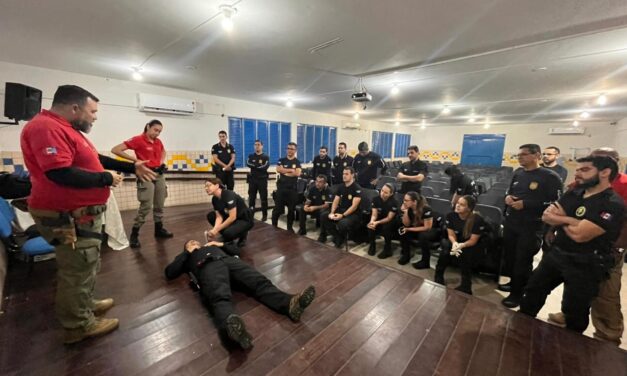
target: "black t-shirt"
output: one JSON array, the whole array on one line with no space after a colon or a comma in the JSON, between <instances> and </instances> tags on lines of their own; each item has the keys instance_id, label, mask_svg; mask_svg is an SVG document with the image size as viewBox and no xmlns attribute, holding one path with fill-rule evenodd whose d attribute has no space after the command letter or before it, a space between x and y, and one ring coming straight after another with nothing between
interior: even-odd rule
<instances>
[{"instance_id":1,"label":"black t-shirt","mask_svg":"<svg viewBox=\"0 0 627 376\"><path fill-rule=\"evenodd\" d=\"M212 155L216 155L219 160L225 164L229 163L231 159L231 154L235 154L235 150L231 144L227 143L224 148L219 142L212 146L211 153ZM213 171L222 171L222 166L216 163L213 163ZM231 166L231 172L235 169L235 165Z\"/></svg>"},{"instance_id":2,"label":"black t-shirt","mask_svg":"<svg viewBox=\"0 0 627 376\"><path fill-rule=\"evenodd\" d=\"M330 181L331 177L332 163L331 159L327 156L323 159L319 155L314 158L313 163L312 175L311 178L314 179L320 174L325 175L328 181Z\"/></svg>"},{"instance_id":3,"label":"black t-shirt","mask_svg":"<svg viewBox=\"0 0 627 376\"><path fill-rule=\"evenodd\" d=\"M470 239L469 235L466 239L463 235L467 219L463 221L456 212L451 212L446 215L446 228L451 230L455 233L456 241L459 243L464 242ZM486 227L485 223L483 219L480 215L475 215L475 219L471 231L471 235L474 234L481 235Z\"/></svg>"},{"instance_id":4,"label":"black t-shirt","mask_svg":"<svg viewBox=\"0 0 627 376\"><path fill-rule=\"evenodd\" d=\"M333 173L334 181L342 181L343 171L344 168L353 166L354 158L346 154L344 158L340 158L340 155L336 156L333 160Z\"/></svg>"},{"instance_id":5,"label":"black t-shirt","mask_svg":"<svg viewBox=\"0 0 627 376\"><path fill-rule=\"evenodd\" d=\"M268 178L269 158L265 153L259 154L253 153L248 156L247 165L250 169L251 173L250 173L253 178Z\"/></svg>"},{"instance_id":6,"label":"black t-shirt","mask_svg":"<svg viewBox=\"0 0 627 376\"><path fill-rule=\"evenodd\" d=\"M543 212L550 203L557 201L561 194L563 185L558 175L551 171L543 168L539 168L529 171L520 168L515 171L507 194L518 197L519 200L523 200L523 209L517 210L507 206L506 213L506 221L511 224L516 223L540 223Z\"/></svg>"},{"instance_id":7,"label":"black t-shirt","mask_svg":"<svg viewBox=\"0 0 627 376\"><path fill-rule=\"evenodd\" d=\"M611 188L584 199L584 190L578 189L573 189L566 192L562 198L558 201L568 216L581 220L587 220L604 229L605 233L587 242L578 243L571 239L565 232L562 227L558 227L556 237L553 244L566 251L577 252L591 252L595 250L602 252L609 252L614 242L618 237L622 228L622 224L625 210L623 199L619 196Z\"/></svg>"},{"instance_id":8,"label":"black t-shirt","mask_svg":"<svg viewBox=\"0 0 627 376\"><path fill-rule=\"evenodd\" d=\"M458 175L451 178L450 193L452 195L456 193L461 196L468 195L476 195L475 182L469 177L465 175Z\"/></svg>"},{"instance_id":9,"label":"black t-shirt","mask_svg":"<svg viewBox=\"0 0 627 376\"><path fill-rule=\"evenodd\" d=\"M402 164L400 171L402 173L409 176L416 176L420 174L424 174L426 180L428 173L428 167L426 163L418 159L413 162L409 161ZM413 191L420 193L422 182L415 182L403 181L399 192L404 193L408 192Z\"/></svg>"},{"instance_id":10,"label":"black t-shirt","mask_svg":"<svg viewBox=\"0 0 627 376\"><path fill-rule=\"evenodd\" d=\"M277 187L283 189L291 189L296 190L297 185L298 177L287 176L283 174L279 174L279 179L277 183ZM289 159L286 156L278 160L278 166L281 166L285 168L292 169L301 168L301 163L297 158Z\"/></svg>"},{"instance_id":11,"label":"black t-shirt","mask_svg":"<svg viewBox=\"0 0 627 376\"><path fill-rule=\"evenodd\" d=\"M433 217L433 212L431 208L427 205L426 204L423 208L422 215L419 221L414 216L413 210L409 210L409 214L408 214L411 221L411 225L406 227L418 227L422 225L426 219L434 218Z\"/></svg>"},{"instance_id":12,"label":"black t-shirt","mask_svg":"<svg viewBox=\"0 0 627 376\"><path fill-rule=\"evenodd\" d=\"M340 197L340 200L338 208L336 212L339 213L343 213L351 207L353 203L353 199L357 197L361 197L361 192L362 188L358 183L354 182L348 188L344 183L339 187L337 195Z\"/></svg>"},{"instance_id":13,"label":"black t-shirt","mask_svg":"<svg viewBox=\"0 0 627 376\"><path fill-rule=\"evenodd\" d=\"M371 186L371 181L377 178L377 169L385 169L385 163L380 155L373 152L369 152L366 156L356 155L353 161L353 167L357 174L357 182L361 185L368 187Z\"/></svg>"},{"instance_id":14,"label":"black t-shirt","mask_svg":"<svg viewBox=\"0 0 627 376\"><path fill-rule=\"evenodd\" d=\"M377 216L376 220L381 220L387 217L390 212L397 214L399 210L399 206L397 202L394 197L390 197L385 202L379 195L372 200L372 209L377 209Z\"/></svg>"},{"instance_id":15,"label":"black t-shirt","mask_svg":"<svg viewBox=\"0 0 627 376\"><path fill-rule=\"evenodd\" d=\"M564 183L568 175L568 170L562 166L558 164L552 167L545 166L541 166L552 171L556 173L560 178L562 182L563 183Z\"/></svg>"},{"instance_id":16,"label":"black t-shirt","mask_svg":"<svg viewBox=\"0 0 627 376\"><path fill-rule=\"evenodd\" d=\"M238 209L237 210L237 219L248 219L249 217L247 213L248 207L244 200L239 195L232 191L223 189L222 193L220 198L213 196L212 200L212 204L215 211L220 213L224 221L228 216L228 211L234 208Z\"/></svg>"},{"instance_id":17,"label":"black t-shirt","mask_svg":"<svg viewBox=\"0 0 627 376\"><path fill-rule=\"evenodd\" d=\"M323 190L319 190L315 186L310 189L306 198L310 203L309 205L314 206L320 206L328 202L332 201L332 198L330 190L328 186L322 189Z\"/></svg>"}]
</instances>

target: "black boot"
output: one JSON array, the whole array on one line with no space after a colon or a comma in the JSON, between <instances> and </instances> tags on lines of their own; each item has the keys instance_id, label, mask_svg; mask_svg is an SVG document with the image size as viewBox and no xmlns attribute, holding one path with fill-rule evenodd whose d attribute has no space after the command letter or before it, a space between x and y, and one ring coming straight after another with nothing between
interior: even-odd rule
<instances>
[{"instance_id":1,"label":"black boot","mask_svg":"<svg viewBox=\"0 0 627 376\"><path fill-rule=\"evenodd\" d=\"M172 238L173 234L165 229L163 226L162 222L156 222L155 225L155 237L160 238Z\"/></svg>"},{"instance_id":2,"label":"black boot","mask_svg":"<svg viewBox=\"0 0 627 376\"><path fill-rule=\"evenodd\" d=\"M261 221L264 222L266 222L268 217L268 206L267 202L262 202L262 217Z\"/></svg>"},{"instance_id":3,"label":"black boot","mask_svg":"<svg viewBox=\"0 0 627 376\"><path fill-rule=\"evenodd\" d=\"M378 254L377 257L380 259L385 259L392 256L393 254L391 246L391 243L387 243L386 241L383 251Z\"/></svg>"},{"instance_id":4,"label":"black boot","mask_svg":"<svg viewBox=\"0 0 627 376\"><path fill-rule=\"evenodd\" d=\"M247 235L244 236L239 238L238 242L237 243L237 247L240 248L244 247L246 245L247 241Z\"/></svg>"},{"instance_id":5,"label":"black boot","mask_svg":"<svg viewBox=\"0 0 627 376\"><path fill-rule=\"evenodd\" d=\"M434 278L434 282L445 286L444 273L445 272L441 271L436 270Z\"/></svg>"},{"instance_id":6,"label":"black boot","mask_svg":"<svg viewBox=\"0 0 627 376\"><path fill-rule=\"evenodd\" d=\"M402 265L406 265L410 261L411 257L410 252L411 254L411 250L409 244L403 242L401 252L401 256L398 261L398 264Z\"/></svg>"},{"instance_id":7,"label":"black boot","mask_svg":"<svg viewBox=\"0 0 627 376\"><path fill-rule=\"evenodd\" d=\"M370 242L369 250L368 251L368 255L373 256L375 255L376 251L376 246L375 242Z\"/></svg>"},{"instance_id":8,"label":"black boot","mask_svg":"<svg viewBox=\"0 0 627 376\"><path fill-rule=\"evenodd\" d=\"M141 245L138 238L139 232L140 227L135 227L135 225L132 229L132 230L129 241L131 249L132 248L139 248Z\"/></svg>"}]
</instances>

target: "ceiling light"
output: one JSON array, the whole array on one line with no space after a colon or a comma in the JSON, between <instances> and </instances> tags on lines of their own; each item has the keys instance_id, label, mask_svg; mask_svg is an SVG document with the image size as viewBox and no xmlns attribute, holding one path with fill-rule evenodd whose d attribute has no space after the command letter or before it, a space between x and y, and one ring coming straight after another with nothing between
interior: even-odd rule
<instances>
[{"instance_id":1,"label":"ceiling light","mask_svg":"<svg viewBox=\"0 0 627 376\"><path fill-rule=\"evenodd\" d=\"M572 124L574 127L578 127L579 125L579 121L575 120L575 122L574 120Z\"/></svg>"},{"instance_id":2,"label":"ceiling light","mask_svg":"<svg viewBox=\"0 0 627 376\"><path fill-rule=\"evenodd\" d=\"M441 113L444 115L449 115L451 113L451 109L447 106L443 106L445 107L443 108Z\"/></svg>"},{"instance_id":3,"label":"ceiling light","mask_svg":"<svg viewBox=\"0 0 627 376\"><path fill-rule=\"evenodd\" d=\"M423 118L421 121L421 125L425 126L426 124L426 119Z\"/></svg>"},{"instance_id":4,"label":"ceiling light","mask_svg":"<svg viewBox=\"0 0 627 376\"><path fill-rule=\"evenodd\" d=\"M356 112L353 116L354 121L355 120L359 120L360 116L359 113Z\"/></svg>"},{"instance_id":5,"label":"ceiling light","mask_svg":"<svg viewBox=\"0 0 627 376\"><path fill-rule=\"evenodd\" d=\"M606 95L602 94L597 98L597 104L603 106L607 104L607 99Z\"/></svg>"},{"instance_id":6,"label":"ceiling light","mask_svg":"<svg viewBox=\"0 0 627 376\"><path fill-rule=\"evenodd\" d=\"M137 81L141 81L143 78L142 74L140 73L142 69L139 67L132 67L133 72L132 74L132 78Z\"/></svg>"},{"instance_id":7,"label":"ceiling light","mask_svg":"<svg viewBox=\"0 0 627 376\"><path fill-rule=\"evenodd\" d=\"M390 94L393 96L397 95L401 92L400 91L399 87L395 84L390 91Z\"/></svg>"},{"instance_id":8,"label":"ceiling light","mask_svg":"<svg viewBox=\"0 0 627 376\"><path fill-rule=\"evenodd\" d=\"M544 71L548 70L548 67L544 66L540 66L542 67L536 67L532 68L532 72Z\"/></svg>"},{"instance_id":9,"label":"ceiling light","mask_svg":"<svg viewBox=\"0 0 627 376\"><path fill-rule=\"evenodd\" d=\"M400 124L399 120L398 122L397 120L394 124L395 126L399 126Z\"/></svg>"},{"instance_id":10,"label":"ceiling light","mask_svg":"<svg viewBox=\"0 0 627 376\"><path fill-rule=\"evenodd\" d=\"M485 129L489 129L490 128L490 124L489 123L485 123L483 127Z\"/></svg>"},{"instance_id":11,"label":"ceiling light","mask_svg":"<svg viewBox=\"0 0 627 376\"><path fill-rule=\"evenodd\" d=\"M583 111L580 115L579 114L580 118L584 119L588 119L590 117L590 113L586 111Z\"/></svg>"},{"instance_id":12,"label":"ceiling light","mask_svg":"<svg viewBox=\"0 0 627 376\"><path fill-rule=\"evenodd\" d=\"M424 124L422 124L420 128L422 130L426 129L426 125Z\"/></svg>"},{"instance_id":13,"label":"ceiling light","mask_svg":"<svg viewBox=\"0 0 627 376\"><path fill-rule=\"evenodd\" d=\"M222 26L224 30L228 32L232 31L234 26L232 18L237 12L236 8L232 6L227 4L224 4L219 6L219 8L223 15Z\"/></svg>"},{"instance_id":14,"label":"ceiling light","mask_svg":"<svg viewBox=\"0 0 627 376\"><path fill-rule=\"evenodd\" d=\"M469 123L474 123L476 119L475 119L474 115L471 115L469 119L468 120Z\"/></svg>"},{"instance_id":15,"label":"ceiling light","mask_svg":"<svg viewBox=\"0 0 627 376\"><path fill-rule=\"evenodd\" d=\"M292 100L288 98L285 104L287 108L288 107L291 108L292 106L293 108L294 104Z\"/></svg>"}]
</instances>

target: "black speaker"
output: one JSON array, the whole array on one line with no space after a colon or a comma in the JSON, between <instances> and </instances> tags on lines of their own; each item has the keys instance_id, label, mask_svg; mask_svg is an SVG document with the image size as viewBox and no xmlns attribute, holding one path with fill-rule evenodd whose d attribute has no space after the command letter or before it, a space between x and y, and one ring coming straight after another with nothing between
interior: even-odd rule
<instances>
[{"instance_id":1,"label":"black speaker","mask_svg":"<svg viewBox=\"0 0 627 376\"><path fill-rule=\"evenodd\" d=\"M17 83L13 83L7 82L5 86L5 92L4 115L6 118L13 119L17 121L24 120L29 120L39 113L41 109L42 94L41 90Z\"/></svg>"}]
</instances>

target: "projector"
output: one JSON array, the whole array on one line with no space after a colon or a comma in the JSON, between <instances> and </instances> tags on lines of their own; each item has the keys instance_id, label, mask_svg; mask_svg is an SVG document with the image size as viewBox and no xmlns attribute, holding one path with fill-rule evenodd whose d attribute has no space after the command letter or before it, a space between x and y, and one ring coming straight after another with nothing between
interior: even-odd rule
<instances>
[{"instance_id":1,"label":"projector","mask_svg":"<svg viewBox=\"0 0 627 376\"><path fill-rule=\"evenodd\" d=\"M363 102L368 102L372 101L372 95L364 91L363 92L359 92L353 93L351 97L353 101L362 103Z\"/></svg>"}]
</instances>

